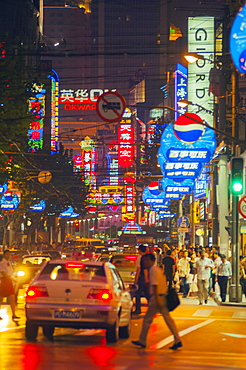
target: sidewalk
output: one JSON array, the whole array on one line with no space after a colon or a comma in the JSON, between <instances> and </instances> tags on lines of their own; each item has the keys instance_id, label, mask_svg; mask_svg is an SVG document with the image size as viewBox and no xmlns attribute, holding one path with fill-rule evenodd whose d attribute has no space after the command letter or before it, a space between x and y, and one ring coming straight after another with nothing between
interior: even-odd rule
<instances>
[{"instance_id":1,"label":"sidewalk","mask_svg":"<svg viewBox=\"0 0 246 370\"><path fill-rule=\"evenodd\" d=\"M230 302L229 299L229 295L227 295L226 302L219 302L219 304L210 296L207 304L202 304L205 306L228 306L246 307L246 299L244 295L243 294L242 301L243 302ZM199 305L199 301L197 297L192 297L182 298L182 294L179 293L179 297L182 304L185 305Z\"/></svg>"}]
</instances>

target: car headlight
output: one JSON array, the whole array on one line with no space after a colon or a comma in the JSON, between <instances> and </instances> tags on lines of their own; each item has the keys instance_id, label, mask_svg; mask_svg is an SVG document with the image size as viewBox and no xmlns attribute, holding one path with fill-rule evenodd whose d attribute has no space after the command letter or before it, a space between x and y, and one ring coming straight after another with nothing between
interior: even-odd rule
<instances>
[{"instance_id":1,"label":"car headlight","mask_svg":"<svg viewBox=\"0 0 246 370\"><path fill-rule=\"evenodd\" d=\"M20 270L17 272L17 276L20 277L26 276L25 275L26 273L24 271Z\"/></svg>"}]
</instances>

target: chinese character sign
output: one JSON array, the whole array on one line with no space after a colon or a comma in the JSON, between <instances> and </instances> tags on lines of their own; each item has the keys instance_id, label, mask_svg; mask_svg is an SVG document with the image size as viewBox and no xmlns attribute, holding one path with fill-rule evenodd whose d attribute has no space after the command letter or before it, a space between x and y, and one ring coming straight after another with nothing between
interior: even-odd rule
<instances>
[{"instance_id":1,"label":"chinese character sign","mask_svg":"<svg viewBox=\"0 0 246 370\"><path fill-rule=\"evenodd\" d=\"M187 68L182 65L178 63L176 68L175 75L175 121L181 115L187 112L188 108L188 106L184 108L179 107L178 102L178 101L183 100L187 100L188 94L187 90L188 86L188 77L187 79L188 72Z\"/></svg>"},{"instance_id":2,"label":"chinese character sign","mask_svg":"<svg viewBox=\"0 0 246 370\"><path fill-rule=\"evenodd\" d=\"M118 130L118 160L119 166L125 167L129 167L133 165L134 161L134 128L132 127L131 120L123 120L120 122L124 122L119 125Z\"/></svg>"},{"instance_id":3,"label":"chinese character sign","mask_svg":"<svg viewBox=\"0 0 246 370\"><path fill-rule=\"evenodd\" d=\"M58 145L58 141L59 139L58 135L59 125L59 78L57 74L53 69L52 71L54 74L54 76L50 75L47 77L51 78L51 154L58 153L59 150Z\"/></svg>"},{"instance_id":4,"label":"chinese character sign","mask_svg":"<svg viewBox=\"0 0 246 370\"><path fill-rule=\"evenodd\" d=\"M41 87L41 90L34 96L36 97L31 97L28 102L28 112L32 114L33 116L33 120L30 124L30 126L28 132L28 144L29 148L28 151L31 152L36 152L41 149L43 148L43 132L45 109L45 96L46 90Z\"/></svg>"},{"instance_id":5,"label":"chinese character sign","mask_svg":"<svg viewBox=\"0 0 246 370\"><path fill-rule=\"evenodd\" d=\"M59 103L63 105L65 111L66 110L95 110L96 108L96 104L98 97L104 93L110 91L107 89L103 89L97 88L89 90L85 88L75 90L73 89L61 89ZM112 92L116 91L117 90L113 89Z\"/></svg>"}]
</instances>

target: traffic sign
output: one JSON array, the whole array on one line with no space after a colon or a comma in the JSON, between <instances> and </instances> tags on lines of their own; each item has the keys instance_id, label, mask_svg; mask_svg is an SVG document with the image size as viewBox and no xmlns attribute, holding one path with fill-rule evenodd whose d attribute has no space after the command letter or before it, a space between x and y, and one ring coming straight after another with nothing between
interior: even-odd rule
<instances>
[{"instance_id":1,"label":"traffic sign","mask_svg":"<svg viewBox=\"0 0 246 370\"><path fill-rule=\"evenodd\" d=\"M186 229L188 228L190 223L188 218L184 216L180 217L179 216L177 223L178 227L181 229Z\"/></svg>"},{"instance_id":2,"label":"traffic sign","mask_svg":"<svg viewBox=\"0 0 246 370\"><path fill-rule=\"evenodd\" d=\"M238 203L238 210L242 217L245 218L246 218L246 196L243 196Z\"/></svg>"},{"instance_id":3,"label":"traffic sign","mask_svg":"<svg viewBox=\"0 0 246 370\"><path fill-rule=\"evenodd\" d=\"M102 120L110 123L120 121L124 113L126 106L126 102L123 96L116 92L114 92L108 91L99 96L96 105L96 110L98 115Z\"/></svg>"}]
</instances>

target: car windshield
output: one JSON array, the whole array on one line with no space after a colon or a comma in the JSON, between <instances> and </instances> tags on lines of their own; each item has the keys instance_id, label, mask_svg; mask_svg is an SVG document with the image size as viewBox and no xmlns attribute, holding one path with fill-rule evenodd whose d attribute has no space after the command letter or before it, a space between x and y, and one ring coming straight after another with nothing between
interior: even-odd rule
<instances>
[{"instance_id":1,"label":"car windshield","mask_svg":"<svg viewBox=\"0 0 246 370\"><path fill-rule=\"evenodd\" d=\"M70 280L81 281L106 282L106 277L105 272L103 266L86 265L81 262L68 262L65 264L47 264L41 273L39 278L43 280L43 279L48 280Z\"/></svg>"}]
</instances>

